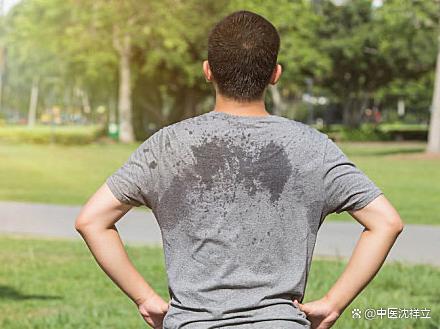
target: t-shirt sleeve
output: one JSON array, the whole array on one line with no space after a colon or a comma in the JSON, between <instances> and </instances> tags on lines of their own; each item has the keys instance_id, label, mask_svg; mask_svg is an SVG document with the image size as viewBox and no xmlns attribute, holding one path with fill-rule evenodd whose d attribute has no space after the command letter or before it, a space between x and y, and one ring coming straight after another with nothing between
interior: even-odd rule
<instances>
[{"instance_id":1,"label":"t-shirt sleeve","mask_svg":"<svg viewBox=\"0 0 440 329\"><path fill-rule=\"evenodd\" d=\"M160 145L159 144L159 132L156 132L146 140L131 154L126 162L106 179L106 184L117 199L122 202L137 207L144 205L151 209L152 199L155 194L158 178L158 172Z\"/></svg>"},{"instance_id":2,"label":"t-shirt sleeve","mask_svg":"<svg viewBox=\"0 0 440 329\"><path fill-rule=\"evenodd\" d=\"M344 211L351 211L360 209L364 207L376 198L383 193L368 176L355 165L332 140L327 137L326 142L323 167L324 169L324 193L325 201L324 214L325 216L331 213L340 213Z\"/></svg>"}]
</instances>

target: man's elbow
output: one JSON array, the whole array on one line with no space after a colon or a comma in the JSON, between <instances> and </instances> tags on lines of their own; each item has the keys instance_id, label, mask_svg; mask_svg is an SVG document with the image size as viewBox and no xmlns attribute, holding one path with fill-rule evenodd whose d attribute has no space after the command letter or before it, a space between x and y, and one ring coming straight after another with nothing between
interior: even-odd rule
<instances>
[{"instance_id":1,"label":"man's elbow","mask_svg":"<svg viewBox=\"0 0 440 329\"><path fill-rule=\"evenodd\" d=\"M81 233L85 231L90 229L91 225L91 221L89 220L89 216L85 216L84 214L80 214L76 219L74 225L75 230Z\"/></svg>"},{"instance_id":2,"label":"man's elbow","mask_svg":"<svg viewBox=\"0 0 440 329\"><path fill-rule=\"evenodd\" d=\"M74 226L75 230L79 232L83 231L87 225L86 221L81 217L77 217L75 221Z\"/></svg>"},{"instance_id":3,"label":"man's elbow","mask_svg":"<svg viewBox=\"0 0 440 329\"><path fill-rule=\"evenodd\" d=\"M389 217L382 222L383 225L382 225L381 229L391 233L392 234L398 235L403 231L404 227L405 226L403 221L399 215L397 215Z\"/></svg>"}]
</instances>

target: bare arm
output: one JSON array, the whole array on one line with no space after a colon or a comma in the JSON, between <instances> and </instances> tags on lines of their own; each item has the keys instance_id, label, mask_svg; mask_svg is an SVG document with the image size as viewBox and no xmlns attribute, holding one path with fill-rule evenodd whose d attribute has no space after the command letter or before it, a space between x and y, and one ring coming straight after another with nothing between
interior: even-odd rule
<instances>
[{"instance_id":1,"label":"bare arm","mask_svg":"<svg viewBox=\"0 0 440 329\"><path fill-rule=\"evenodd\" d=\"M117 230L115 223L127 213L133 206L120 202L112 193L106 184L103 184L82 208L75 222L75 229L80 233L97 262L102 269L111 279L138 307L141 314L147 322L155 328L161 328L161 321L168 308L168 304L155 292L136 269L130 260Z\"/></svg>"},{"instance_id":2,"label":"bare arm","mask_svg":"<svg viewBox=\"0 0 440 329\"><path fill-rule=\"evenodd\" d=\"M379 270L393 245L397 237L403 229L403 223L398 213L385 197L381 195L368 205L361 210L350 212L351 216L361 223L365 227L354 249L351 257L344 271L333 287L327 292L327 297L339 312L343 311L373 278Z\"/></svg>"},{"instance_id":3,"label":"bare arm","mask_svg":"<svg viewBox=\"0 0 440 329\"><path fill-rule=\"evenodd\" d=\"M404 225L398 213L384 195L381 195L360 210L349 212L357 221L365 227L355 247L346 267L341 275L325 296L320 300L302 304L297 303L306 314L312 323L312 328L324 329L330 328L346 308L374 277L379 270L398 236L403 229Z\"/></svg>"}]
</instances>

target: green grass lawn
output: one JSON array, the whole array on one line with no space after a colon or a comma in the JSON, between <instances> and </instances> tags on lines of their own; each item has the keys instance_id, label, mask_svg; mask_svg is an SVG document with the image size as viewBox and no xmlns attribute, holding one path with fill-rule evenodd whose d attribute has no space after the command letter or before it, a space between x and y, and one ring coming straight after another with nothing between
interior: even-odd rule
<instances>
[{"instance_id":1,"label":"green grass lawn","mask_svg":"<svg viewBox=\"0 0 440 329\"><path fill-rule=\"evenodd\" d=\"M92 193L105 181L106 177L123 164L138 144L125 145L117 144L94 144L77 146L17 144L0 143L0 200L24 201L76 205L83 204ZM407 143L344 143L340 145L347 154L384 192L398 210L406 223L423 224L440 224L440 158L430 159L419 156L425 147L424 143ZM346 213L328 216L327 220L354 220Z\"/></svg>"},{"instance_id":2,"label":"green grass lawn","mask_svg":"<svg viewBox=\"0 0 440 329\"><path fill-rule=\"evenodd\" d=\"M83 241L76 241L56 239L41 239L19 236L0 236L0 328L5 329L61 329L83 329L113 328L136 329L149 327L139 315L135 306L105 274L96 262ZM346 310L333 328L360 328L414 329L421 328L432 329L440 327L440 269L427 266L410 266L398 262L384 266L377 276ZM134 264L146 279L165 300L169 300L163 254L160 247L127 246L127 251ZM346 262L314 259L306 291L305 302L321 297L330 287L343 270ZM418 309L429 308L431 319L352 319L351 314L352 308L367 309L389 308Z\"/></svg>"},{"instance_id":3,"label":"green grass lawn","mask_svg":"<svg viewBox=\"0 0 440 329\"><path fill-rule=\"evenodd\" d=\"M420 224L440 224L440 157L430 158L423 155L425 148L425 143L342 143L341 147L351 160L373 180L383 191L385 195L393 204L399 212L405 223ZM326 220L353 220L348 213L330 215Z\"/></svg>"},{"instance_id":4,"label":"green grass lawn","mask_svg":"<svg viewBox=\"0 0 440 329\"><path fill-rule=\"evenodd\" d=\"M69 145L50 145L12 144L0 143L0 192L0 200L24 201L74 205L83 204L92 193L105 181L106 177L126 161L131 152L136 148L136 144L129 145L117 144L95 144L73 146Z\"/></svg>"}]
</instances>

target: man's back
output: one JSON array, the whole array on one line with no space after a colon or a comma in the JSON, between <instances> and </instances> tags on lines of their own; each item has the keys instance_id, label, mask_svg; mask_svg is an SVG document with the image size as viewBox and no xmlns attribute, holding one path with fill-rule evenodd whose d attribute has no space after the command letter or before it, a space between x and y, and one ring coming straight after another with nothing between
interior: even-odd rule
<instances>
[{"instance_id":1,"label":"man's back","mask_svg":"<svg viewBox=\"0 0 440 329\"><path fill-rule=\"evenodd\" d=\"M304 293L317 232L322 221L328 213L361 208L382 193L367 177L350 162L327 136L301 123L278 116L242 116L213 111L164 127L145 141L122 167L107 179L107 184L119 200L136 205L145 204L153 210L162 233L171 304L163 323L163 329L186 328L247 328L308 328L310 324L304 313L293 304L293 299L302 300Z\"/></svg>"},{"instance_id":2,"label":"man's back","mask_svg":"<svg viewBox=\"0 0 440 329\"><path fill-rule=\"evenodd\" d=\"M399 215L375 184L353 164L327 136L304 124L267 113L265 103L267 86L277 84L283 68L277 61L281 38L272 23L256 13L240 10L224 17L210 31L208 39L208 59L203 61L203 75L215 88L215 105L212 111L162 128L140 145L124 165L111 175L87 202L75 222L75 227L83 236L99 264L109 276L136 304L143 319L153 328L176 329L234 328L247 329L271 328L288 329L318 327L329 329L350 303L371 280L380 267L403 226ZM302 304L318 228L327 214L347 211L365 227L343 273L322 298ZM113 226L131 207L143 205L152 208L161 229L171 301L167 303L154 291L131 263Z\"/></svg>"}]
</instances>

